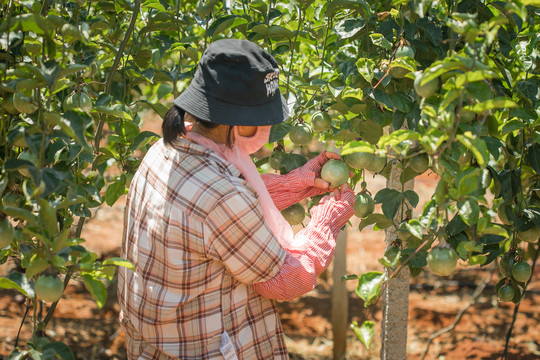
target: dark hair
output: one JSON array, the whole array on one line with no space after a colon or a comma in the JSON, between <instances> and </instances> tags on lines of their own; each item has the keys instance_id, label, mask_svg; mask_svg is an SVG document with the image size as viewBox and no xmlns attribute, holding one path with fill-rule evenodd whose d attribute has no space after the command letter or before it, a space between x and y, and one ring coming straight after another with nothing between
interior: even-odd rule
<instances>
[{"instance_id":1,"label":"dark hair","mask_svg":"<svg viewBox=\"0 0 540 360\"><path fill-rule=\"evenodd\" d=\"M172 106L167 112L164 117L162 125L163 141L164 139L165 144L170 145L175 141L178 136L187 134L186 128L184 122L185 111L177 106Z\"/></svg>"},{"instance_id":2,"label":"dark hair","mask_svg":"<svg viewBox=\"0 0 540 360\"><path fill-rule=\"evenodd\" d=\"M178 136L184 135L188 132L185 126L184 119L186 112L178 106L174 105L166 113L163 120L162 127L163 139L166 145L171 145L175 141ZM197 122L206 128L211 129L219 126L219 124L199 119L191 115ZM229 126L227 137L227 147L232 148L232 143L231 136L233 127Z\"/></svg>"}]
</instances>

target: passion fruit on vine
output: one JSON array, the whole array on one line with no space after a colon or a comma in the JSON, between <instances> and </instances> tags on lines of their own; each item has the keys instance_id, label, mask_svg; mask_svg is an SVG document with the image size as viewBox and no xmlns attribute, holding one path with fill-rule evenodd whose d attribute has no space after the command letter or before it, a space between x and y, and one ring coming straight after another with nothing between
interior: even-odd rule
<instances>
[{"instance_id":1,"label":"passion fruit on vine","mask_svg":"<svg viewBox=\"0 0 540 360\"><path fill-rule=\"evenodd\" d=\"M287 221L290 225L296 225L302 223L305 217L305 210L302 204L298 203L296 203L282 210L281 212L283 216Z\"/></svg>"},{"instance_id":2,"label":"passion fruit on vine","mask_svg":"<svg viewBox=\"0 0 540 360\"><path fill-rule=\"evenodd\" d=\"M375 204L373 198L366 192L361 192L356 195L356 200L354 206L354 215L360 218L363 218L373 213Z\"/></svg>"},{"instance_id":3,"label":"passion fruit on vine","mask_svg":"<svg viewBox=\"0 0 540 360\"><path fill-rule=\"evenodd\" d=\"M348 181L349 177L349 170L347 165L341 160L333 159L329 159L323 166L321 170L321 178L329 183L329 187L336 188L344 184Z\"/></svg>"},{"instance_id":4,"label":"passion fruit on vine","mask_svg":"<svg viewBox=\"0 0 540 360\"><path fill-rule=\"evenodd\" d=\"M292 142L296 145L301 146L309 145L313 138L313 132L310 126L304 123L300 124L297 124L292 127L289 133L289 137Z\"/></svg>"},{"instance_id":5,"label":"passion fruit on vine","mask_svg":"<svg viewBox=\"0 0 540 360\"><path fill-rule=\"evenodd\" d=\"M458 256L455 250L448 246L436 246L429 251L427 258L427 264L431 271L438 275L443 276L447 276L451 274L455 269L457 264Z\"/></svg>"},{"instance_id":6,"label":"passion fruit on vine","mask_svg":"<svg viewBox=\"0 0 540 360\"><path fill-rule=\"evenodd\" d=\"M314 113L311 119L311 126L313 130L313 131L320 132L327 131L325 130L330 130L331 128L332 119L329 113L325 111L319 111Z\"/></svg>"}]
</instances>

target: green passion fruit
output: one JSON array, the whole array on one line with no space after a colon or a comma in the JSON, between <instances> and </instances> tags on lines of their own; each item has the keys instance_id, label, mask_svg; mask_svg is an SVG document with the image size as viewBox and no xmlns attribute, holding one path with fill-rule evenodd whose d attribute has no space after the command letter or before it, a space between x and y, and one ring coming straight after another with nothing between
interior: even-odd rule
<instances>
[{"instance_id":1,"label":"green passion fruit","mask_svg":"<svg viewBox=\"0 0 540 360\"><path fill-rule=\"evenodd\" d=\"M382 171L386 165L387 163L387 159L388 158L379 156L373 155L372 162L365 168L369 171L373 173L378 173Z\"/></svg>"},{"instance_id":2,"label":"green passion fruit","mask_svg":"<svg viewBox=\"0 0 540 360\"><path fill-rule=\"evenodd\" d=\"M507 302L511 301L514 297L515 293L513 288L511 284L506 284L502 286L498 290L497 294L500 301Z\"/></svg>"},{"instance_id":3,"label":"green passion fruit","mask_svg":"<svg viewBox=\"0 0 540 360\"><path fill-rule=\"evenodd\" d=\"M354 206L354 215L360 218L363 218L373 213L375 204L373 198L366 192L362 193L356 194L356 200Z\"/></svg>"},{"instance_id":4,"label":"green passion fruit","mask_svg":"<svg viewBox=\"0 0 540 360\"><path fill-rule=\"evenodd\" d=\"M458 256L456 252L453 248L444 246L436 246L428 253L427 260L428 266L432 272L438 275L442 276L446 276L451 274L455 269L457 264Z\"/></svg>"},{"instance_id":5,"label":"green passion fruit","mask_svg":"<svg viewBox=\"0 0 540 360\"><path fill-rule=\"evenodd\" d=\"M325 111L319 111L314 113L311 119L311 124L313 131L320 132L321 132L332 129L331 128L332 119L329 113Z\"/></svg>"},{"instance_id":6,"label":"green passion fruit","mask_svg":"<svg viewBox=\"0 0 540 360\"><path fill-rule=\"evenodd\" d=\"M409 161L409 165L411 169L417 173L421 174L428 170L429 166L429 159L428 155L423 153L412 157Z\"/></svg>"},{"instance_id":7,"label":"green passion fruit","mask_svg":"<svg viewBox=\"0 0 540 360\"><path fill-rule=\"evenodd\" d=\"M511 270L512 277L517 281L520 282L524 282L528 281L531 276L532 272L532 268L531 267L527 262L523 261L519 261L515 263L514 263Z\"/></svg>"},{"instance_id":8,"label":"green passion fruit","mask_svg":"<svg viewBox=\"0 0 540 360\"><path fill-rule=\"evenodd\" d=\"M407 57L414 58L415 54L415 52L413 48L407 45L403 45L403 46L397 48L396 52L395 53L395 57L398 58Z\"/></svg>"},{"instance_id":9,"label":"green passion fruit","mask_svg":"<svg viewBox=\"0 0 540 360\"><path fill-rule=\"evenodd\" d=\"M323 166L321 170L321 178L329 183L331 188L336 188L344 184L348 181L349 177L349 170L347 165L343 161L334 159L329 159Z\"/></svg>"},{"instance_id":10,"label":"green passion fruit","mask_svg":"<svg viewBox=\"0 0 540 360\"><path fill-rule=\"evenodd\" d=\"M36 281L34 285L34 290L37 297L42 300L49 302L55 302L59 300L63 293L64 289L63 283L61 279L56 276L52 275L41 275Z\"/></svg>"},{"instance_id":11,"label":"green passion fruit","mask_svg":"<svg viewBox=\"0 0 540 360\"><path fill-rule=\"evenodd\" d=\"M302 223L305 217L305 210L301 203L296 203L281 211L281 212L283 216L287 221L290 225L296 225Z\"/></svg>"},{"instance_id":12,"label":"green passion fruit","mask_svg":"<svg viewBox=\"0 0 540 360\"><path fill-rule=\"evenodd\" d=\"M313 136L313 132L310 126L304 123L305 124L297 124L292 127L289 133L289 137L292 142L296 145L303 146L308 145L312 142Z\"/></svg>"},{"instance_id":13,"label":"green passion fruit","mask_svg":"<svg viewBox=\"0 0 540 360\"><path fill-rule=\"evenodd\" d=\"M269 163L272 169L277 170L281 169L280 168L280 162L283 157L285 153L282 151L276 150L271 153L269 157Z\"/></svg>"},{"instance_id":14,"label":"green passion fruit","mask_svg":"<svg viewBox=\"0 0 540 360\"><path fill-rule=\"evenodd\" d=\"M439 90L440 86L438 78L432 80L424 83L422 83L423 76L420 74L415 77L414 84L414 88L417 94L424 98L429 98L435 95Z\"/></svg>"},{"instance_id":15,"label":"green passion fruit","mask_svg":"<svg viewBox=\"0 0 540 360\"><path fill-rule=\"evenodd\" d=\"M372 153L362 152L355 152L357 153L353 153L346 155L343 157L346 164L355 169L365 169L374 161L374 157L375 157Z\"/></svg>"},{"instance_id":16,"label":"green passion fruit","mask_svg":"<svg viewBox=\"0 0 540 360\"><path fill-rule=\"evenodd\" d=\"M517 232L517 237L521 240L526 242L531 243L537 242L540 237L540 228L536 226L534 226L529 229L522 231Z\"/></svg>"}]
</instances>

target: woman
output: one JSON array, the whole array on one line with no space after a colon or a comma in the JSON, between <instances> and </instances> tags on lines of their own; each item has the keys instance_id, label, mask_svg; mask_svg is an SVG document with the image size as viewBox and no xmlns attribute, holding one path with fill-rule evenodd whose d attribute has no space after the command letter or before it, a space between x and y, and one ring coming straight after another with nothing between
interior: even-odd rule
<instances>
[{"instance_id":1,"label":"woman","mask_svg":"<svg viewBox=\"0 0 540 360\"><path fill-rule=\"evenodd\" d=\"M328 192L328 183L319 178L322 165L330 158L340 158L334 153L323 153L287 175L268 174L261 176L249 156L268 142L270 126L284 121L288 116L286 104L279 92L277 63L271 56L250 41L226 39L212 43L202 56L191 84L174 102L162 124L163 138L149 150L132 181L127 200L122 256L136 265L135 271L122 268L119 272L118 292L121 308L120 321L125 331L129 359L288 359L278 312L273 300L290 300L313 289L318 275L328 266L333 255L337 234L354 212L355 194L346 184L311 208L311 221L296 236L278 211L307 197Z\"/></svg>"}]
</instances>

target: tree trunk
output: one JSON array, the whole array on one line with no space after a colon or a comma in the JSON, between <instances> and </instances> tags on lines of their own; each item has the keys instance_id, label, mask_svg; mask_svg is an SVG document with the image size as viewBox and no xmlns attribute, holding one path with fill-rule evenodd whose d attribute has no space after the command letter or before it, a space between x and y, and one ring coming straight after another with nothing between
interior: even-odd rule
<instances>
[{"instance_id":1,"label":"tree trunk","mask_svg":"<svg viewBox=\"0 0 540 360\"><path fill-rule=\"evenodd\" d=\"M408 267L404 267L397 276L388 283L382 296L382 308L383 312L381 338L381 349L380 358L383 360L402 360L407 358L407 335L410 275ZM401 169L393 164L388 182L387 183L388 188L397 190L401 192L413 189L414 181L408 181L403 188L400 181ZM386 243L388 248L397 237L395 228L391 227L386 230ZM399 223L405 216L401 207L395 216Z\"/></svg>"}]
</instances>

